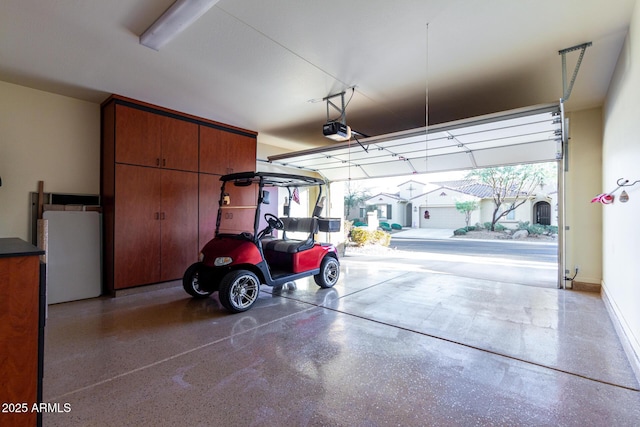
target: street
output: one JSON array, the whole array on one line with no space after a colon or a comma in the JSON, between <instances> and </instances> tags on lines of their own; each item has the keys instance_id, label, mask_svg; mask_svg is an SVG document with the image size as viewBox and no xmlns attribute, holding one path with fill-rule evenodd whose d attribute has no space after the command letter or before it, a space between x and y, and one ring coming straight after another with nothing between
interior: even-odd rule
<instances>
[{"instance_id":1,"label":"street","mask_svg":"<svg viewBox=\"0 0 640 427\"><path fill-rule=\"evenodd\" d=\"M541 243L543 244L524 242L475 240L469 239L458 239L454 238L446 239L434 239L400 238L392 236L390 247L404 251L425 252L429 252L464 255L472 255L520 260L532 260L557 263L557 244L551 243Z\"/></svg>"},{"instance_id":2,"label":"street","mask_svg":"<svg viewBox=\"0 0 640 427\"><path fill-rule=\"evenodd\" d=\"M485 241L466 239L440 239L392 237L389 249L382 254L347 251L345 256L349 261L366 263L372 268L391 265L397 268L428 271L486 280L549 288L558 288L558 280L557 243L541 243L494 241Z\"/></svg>"}]
</instances>

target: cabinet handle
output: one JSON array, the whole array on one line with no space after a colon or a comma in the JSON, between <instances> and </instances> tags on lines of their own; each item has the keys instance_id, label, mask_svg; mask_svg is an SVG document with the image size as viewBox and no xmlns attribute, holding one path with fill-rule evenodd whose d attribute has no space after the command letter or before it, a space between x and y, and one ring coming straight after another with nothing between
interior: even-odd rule
<instances>
[{"instance_id":1,"label":"cabinet handle","mask_svg":"<svg viewBox=\"0 0 640 427\"><path fill-rule=\"evenodd\" d=\"M156 158L156 166L160 166L160 159L158 158Z\"/></svg>"},{"instance_id":2,"label":"cabinet handle","mask_svg":"<svg viewBox=\"0 0 640 427\"><path fill-rule=\"evenodd\" d=\"M163 220L165 220L165 212L162 212L160 215L160 219Z\"/></svg>"},{"instance_id":3,"label":"cabinet handle","mask_svg":"<svg viewBox=\"0 0 640 427\"><path fill-rule=\"evenodd\" d=\"M163 159L162 166L165 167L166 165L166 159Z\"/></svg>"},{"instance_id":4,"label":"cabinet handle","mask_svg":"<svg viewBox=\"0 0 640 427\"><path fill-rule=\"evenodd\" d=\"M155 212L155 220L159 220L159 212Z\"/></svg>"}]
</instances>

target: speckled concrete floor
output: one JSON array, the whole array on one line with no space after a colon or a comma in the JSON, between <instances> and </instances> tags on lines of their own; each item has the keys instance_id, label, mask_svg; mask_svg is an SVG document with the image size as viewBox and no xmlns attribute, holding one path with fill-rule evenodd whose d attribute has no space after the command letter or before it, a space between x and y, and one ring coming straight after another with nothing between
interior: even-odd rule
<instances>
[{"instance_id":1,"label":"speckled concrete floor","mask_svg":"<svg viewBox=\"0 0 640 427\"><path fill-rule=\"evenodd\" d=\"M244 314L228 315L214 297L204 300L191 300L176 281L175 286L112 299L103 298L50 306L46 332L44 402L70 404L70 412L44 414L44 426L260 426L339 426L512 425L640 426L640 389L598 295L532 287L439 274L414 267L404 270L370 262L362 263L347 259L343 260L341 281L332 289L322 291L309 278L279 289L264 288L255 306Z\"/></svg>"}]
</instances>

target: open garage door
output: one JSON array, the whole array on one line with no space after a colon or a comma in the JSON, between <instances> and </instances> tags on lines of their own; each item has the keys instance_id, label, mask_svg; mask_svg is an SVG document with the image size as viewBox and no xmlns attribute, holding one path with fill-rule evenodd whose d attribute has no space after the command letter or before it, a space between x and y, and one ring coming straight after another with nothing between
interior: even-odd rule
<instances>
[{"instance_id":1,"label":"open garage door","mask_svg":"<svg viewBox=\"0 0 640 427\"><path fill-rule=\"evenodd\" d=\"M560 104L547 104L488 115L358 140L353 140L312 149L271 156L267 159L274 164L317 172L330 181L364 179L491 167L503 165L553 161L562 158L562 124Z\"/></svg>"},{"instance_id":2,"label":"open garage door","mask_svg":"<svg viewBox=\"0 0 640 427\"><path fill-rule=\"evenodd\" d=\"M563 142L567 139L561 103L555 103L529 107L379 136L328 145L312 149L271 156L267 158L272 164L310 171L320 174L330 181L340 181L387 177L492 167L529 163L556 161L564 159ZM564 287L564 236L563 213L564 189L560 179L558 189L559 193L558 220L559 224L557 286ZM452 209L433 210L428 226L421 218L419 227L459 228ZM559 170L559 179L564 176ZM462 215L456 213L463 222Z\"/></svg>"}]
</instances>

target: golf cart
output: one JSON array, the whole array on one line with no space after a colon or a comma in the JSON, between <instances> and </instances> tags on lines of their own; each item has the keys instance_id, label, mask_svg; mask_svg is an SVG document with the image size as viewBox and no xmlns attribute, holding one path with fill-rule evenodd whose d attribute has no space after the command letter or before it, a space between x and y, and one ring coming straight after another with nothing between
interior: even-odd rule
<instances>
[{"instance_id":1,"label":"golf cart","mask_svg":"<svg viewBox=\"0 0 640 427\"><path fill-rule=\"evenodd\" d=\"M258 298L261 284L279 286L311 275L320 288L331 288L338 281L340 267L335 245L315 242L315 234L321 231L340 231L340 219L320 218L323 207L322 189L326 182L317 178L277 173L257 172L245 172L225 175L220 178L222 184L216 223L215 237L202 248L200 261L187 268L183 278L183 286L186 292L195 298L205 298L218 290L220 303L231 312L236 313L248 310ZM319 189L312 217L289 217L289 201L300 196L297 190L302 187L315 187ZM288 193L284 208L284 216L277 217L277 204L270 206L271 195L277 200L279 187L287 189ZM273 235L277 229L282 236Z\"/></svg>"}]
</instances>

